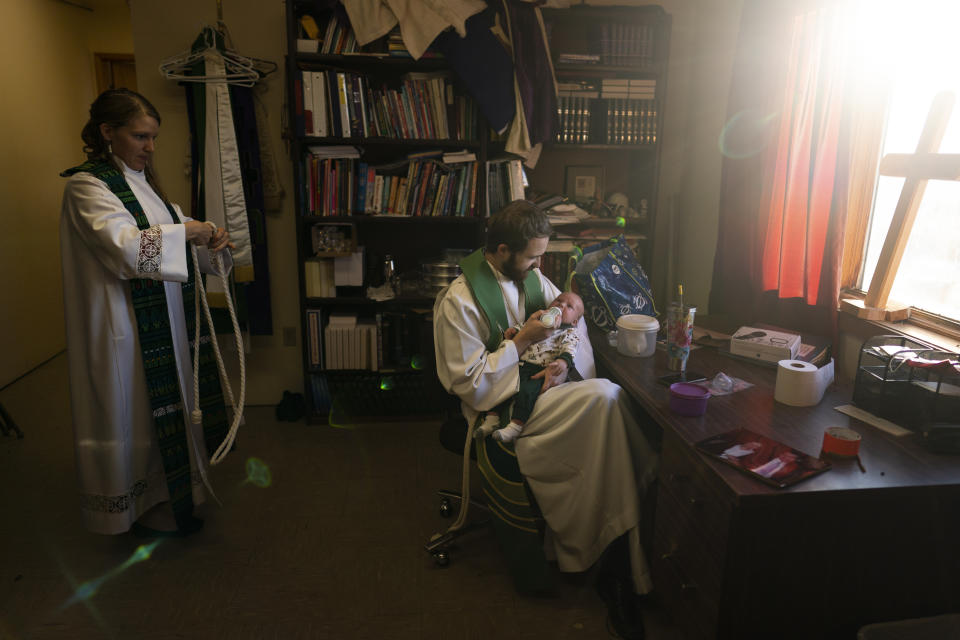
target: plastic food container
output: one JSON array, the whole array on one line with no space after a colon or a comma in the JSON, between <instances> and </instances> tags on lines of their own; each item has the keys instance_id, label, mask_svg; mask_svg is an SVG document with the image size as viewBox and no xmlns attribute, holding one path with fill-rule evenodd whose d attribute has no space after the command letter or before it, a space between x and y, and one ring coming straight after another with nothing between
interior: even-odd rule
<instances>
[{"instance_id":1,"label":"plastic food container","mask_svg":"<svg viewBox=\"0 0 960 640\"><path fill-rule=\"evenodd\" d=\"M670 387L670 394L669 407L675 413L686 416L699 416L704 414L707 406L707 401L710 397L710 392L705 388L695 384L683 382L673 383Z\"/></svg>"},{"instance_id":2,"label":"plastic food container","mask_svg":"<svg viewBox=\"0 0 960 640\"><path fill-rule=\"evenodd\" d=\"M621 315L617 320L617 346L620 353L627 356L638 357L648 357L654 355L656 348L656 339L660 324L656 319L648 315L636 314Z\"/></svg>"}]
</instances>

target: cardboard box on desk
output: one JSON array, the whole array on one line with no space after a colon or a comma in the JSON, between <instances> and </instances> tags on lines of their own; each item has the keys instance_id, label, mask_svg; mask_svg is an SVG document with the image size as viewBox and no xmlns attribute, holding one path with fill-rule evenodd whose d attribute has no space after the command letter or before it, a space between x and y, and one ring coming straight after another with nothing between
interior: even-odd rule
<instances>
[{"instance_id":1,"label":"cardboard box on desk","mask_svg":"<svg viewBox=\"0 0 960 640\"><path fill-rule=\"evenodd\" d=\"M743 326L736 331L731 339L730 346L730 354L771 362L778 362L784 359L795 359L801 343L800 335L781 332L747 326Z\"/></svg>"}]
</instances>

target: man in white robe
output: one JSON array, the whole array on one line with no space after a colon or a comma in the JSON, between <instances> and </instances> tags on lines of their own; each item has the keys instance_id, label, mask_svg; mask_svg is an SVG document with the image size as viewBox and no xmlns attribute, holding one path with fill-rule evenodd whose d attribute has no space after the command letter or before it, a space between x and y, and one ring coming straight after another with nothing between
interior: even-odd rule
<instances>
[{"instance_id":1,"label":"man in white robe","mask_svg":"<svg viewBox=\"0 0 960 640\"><path fill-rule=\"evenodd\" d=\"M544 375L546 389L536 401L535 408L515 446L519 466L536 499L551 534L553 552L561 572L583 572L591 567L611 542L627 533L634 590L641 595L652 589L648 567L641 548L638 525L641 496L656 473L656 457L633 418L629 397L617 384L595 377L594 361L583 318L578 328L583 340L573 363L586 380L566 383L566 368ZM487 349L491 328L464 275L459 276L437 299L433 313L438 377L446 390L460 397L463 413L468 423L517 393L519 386L519 354L547 331L536 320L541 312L534 313L514 339L502 341L494 352ZM543 215L521 200L510 205L491 220L485 258L500 287L510 324L523 322L524 292L518 285L532 269L539 278L546 302L550 303L560 292L538 269L549 235L530 238L523 250L514 250L494 237L498 219L511 210L513 215Z\"/></svg>"},{"instance_id":2,"label":"man in white robe","mask_svg":"<svg viewBox=\"0 0 960 640\"><path fill-rule=\"evenodd\" d=\"M152 226L142 232L131 214L103 182L87 172L76 173L67 182L64 194L60 230L66 328L77 465L84 522L89 531L110 534L122 533L154 506L170 499L157 438L131 298L130 278L163 279L183 411L186 421L194 504L204 502L207 458L202 429L189 420L193 405L193 383L188 335L183 310L181 283L188 281L186 226L174 223L166 206L149 184L143 171L132 170L117 156L113 156ZM199 265L204 272L213 273L207 247L198 247ZM229 271L232 264L228 251L223 251L224 267ZM173 205L181 222L190 221Z\"/></svg>"}]
</instances>

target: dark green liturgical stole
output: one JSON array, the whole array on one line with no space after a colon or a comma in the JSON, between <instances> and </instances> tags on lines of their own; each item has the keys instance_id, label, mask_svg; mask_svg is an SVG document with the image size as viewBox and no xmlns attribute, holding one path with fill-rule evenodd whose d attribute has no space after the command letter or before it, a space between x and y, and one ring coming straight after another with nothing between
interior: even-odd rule
<instances>
[{"instance_id":1,"label":"dark green liturgical stole","mask_svg":"<svg viewBox=\"0 0 960 640\"><path fill-rule=\"evenodd\" d=\"M138 331L138 336L157 437L162 457L171 504L179 527L183 529L190 525L193 510L191 470L184 412L163 281L144 278L130 280L131 295ZM203 430L207 451L215 451L227 434L228 426L218 371L206 327L202 326L199 375L200 407L203 413ZM65 177L81 172L90 173L105 184L133 217L141 231L148 229L150 224L141 206L120 171L108 162L89 161L60 174ZM186 252L188 281L182 284L183 309L189 338L195 336L195 282L192 251ZM172 222L180 225L180 221L170 204L166 203ZM190 351L193 358L193 342Z\"/></svg>"},{"instance_id":2,"label":"dark green liturgical stole","mask_svg":"<svg viewBox=\"0 0 960 640\"><path fill-rule=\"evenodd\" d=\"M488 437L476 442L478 466L482 474L484 494L493 517L494 530L511 570L518 591L528 594L549 592L554 589L556 576L547 563L543 550L542 533L543 524L519 468L514 443L504 443ZM491 352L497 350L509 325L502 290L481 249L463 259L460 265L474 298L487 320L490 328L486 349ZM525 305L524 320L537 310L545 307L544 295L539 276L532 270L523 281ZM505 424L507 417L501 414L501 425ZM478 424L483 418L482 413L478 418Z\"/></svg>"}]
</instances>

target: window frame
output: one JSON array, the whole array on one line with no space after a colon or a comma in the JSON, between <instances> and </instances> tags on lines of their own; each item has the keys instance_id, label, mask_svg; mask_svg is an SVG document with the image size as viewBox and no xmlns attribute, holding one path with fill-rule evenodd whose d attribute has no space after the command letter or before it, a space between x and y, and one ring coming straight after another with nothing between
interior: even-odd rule
<instances>
[{"instance_id":1,"label":"window frame","mask_svg":"<svg viewBox=\"0 0 960 640\"><path fill-rule=\"evenodd\" d=\"M890 172L906 154L891 154L884 158L880 157L890 103L890 87L883 88L876 87L864 97L865 102L873 100L873 108L860 109L853 125L846 219L841 266L841 297L840 310L855 316L878 319L864 310L870 291L862 288L862 279L865 263L867 238L869 234L878 181L881 175L899 175ZM884 246L892 242L898 247L892 260L885 260L882 252L871 283L872 288L876 282L880 292L874 292L874 297L879 299L878 309L885 311L889 307L887 298L900 264L926 182L919 187L920 196L914 204L912 215L908 210L904 224L898 224L896 215L884 239ZM960 337L960 320L935 314L910 305L906 313L896 318L954 340ZM922 136L935 135L941 138L953 105L952 101L940 100L938 95L928 117L928 123L935 123L931 131L925 126ZM844 300L857 300L861 305L844 304ZM923 148L924 142L920 141L917 148ZM883 108L877 109L876 104L881 104Z\"/></svg>"}]
</instances>

